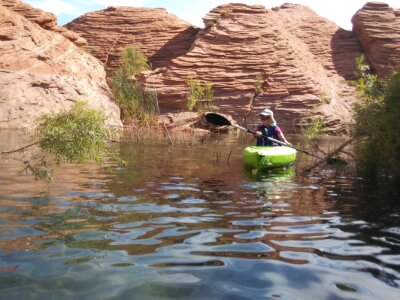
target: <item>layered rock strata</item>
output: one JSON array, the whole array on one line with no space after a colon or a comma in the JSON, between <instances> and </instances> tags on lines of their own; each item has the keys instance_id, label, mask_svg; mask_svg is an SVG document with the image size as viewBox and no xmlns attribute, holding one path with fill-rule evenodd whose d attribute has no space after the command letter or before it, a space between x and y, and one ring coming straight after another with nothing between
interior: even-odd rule
<instances>
[{"instance_id":1,"label":"layered rock strata","mask_svg":"<svg viewBox=\"0 0 400 300\"><path fill-rule=\"evenodd\" d=\"M88 41L88 48L91 53L105 64L107 73L110 77L120 63L121 52L128 46L132 46L143 52L149 60L153 68L162 67L168 65L171 60L186 53L191 46L199 29L179 19L174 15L167 13L165 9L122 7L110 7L104 10L88 13L68 23L65 27L73 31L78 33Z\"/></svg>"},{"instance_id":2,"label":"layered rock strata","mask_svg":"<svg viewBox=\"0 0 400 300\"><path fill-rule=\"evenodd\" d=\"M185 109L187 101L187 82L190 77L205 83L212 83L215 97L215 104L221 112L234 115L238 119L245 116L250 112L257 112L268 106L275 110L278 122L288 131L296 131L306 119L312 116L319 116L323 118L327 127L335 134L349 130L349 123L352 119L351 105L355 97L354 89L346 83L346 79L353 78L356 70L354 59L361 54L356 38L351 32L344 31L331 22L318 16L308 8L298 5L285 5L270 11L261 6L248 6L241 4L228 4L213 9L204 19L206 28L198 33L194 44L187 53L172 60L168 66L143 73L141 79L144 85L157 91L160 104L164 111Z\"/></svg>"},{"instance_id":3,"label":"layered rock strata","mask_svg":"<svg viewBox=\"0 0 400 300\"><path fill-rule=\"evenodd\" d=\"M44 114L55 112L68 108L75 102L80 99L88 101L90 107L98 108L105 112L108 124L114 126L121 126L119 109L112 100L112 96L106 82L104 69L100 62L60 34L42 28L35 23L29 21L24 17L0 5L0 129L33 128L37 125L37 119Z\"/></svg>"},{"instance_id":4,"label":"layered rock strata","mask_svg":"<svg viewBox=\"0 0 400 300\"><path fill-rule=\"evenodd\" d=\"M63 27L57 26L57 19L54 14L37 9L28 4L23 3L19 0L0 0L0 5L4 6L22 15L29 20L37 24L42 27L42 28L60 33L68 39L74 43L79 46L87 46L87 41L78 34L67 29Z\"/></svg>"},{"instance_id":5,"label":"layered rock strata","mask_svg":"<svg viewBox=\"0 0 400 300\"><path fill-rule=\"evenodd\" d=\"M354 31L357 35L374 72L383 77L391 74L394 69L399 70L400 66L400 10L395 10L384 3L376 2L369 2L353 16L352 21Z\"/></svg>"},{"instance_id":6,"label":"layered rock strata","mask_svg":"<svg viewBox=\"0 0 400 300\"><path fill-rule=\"evenodd\" d=\"M355 71L356 67L355 59L360 55L360 45L353 32L344 30L329 20L319 16L313 11L307 7L293 4L285 4L280 7L272 10L285 25L285 29L291 34L304 43L308 50L314 57L316 62L320 64L330 73L339 75L347 79L355 79L356 75Z\"/></svg>"}]
</instances>

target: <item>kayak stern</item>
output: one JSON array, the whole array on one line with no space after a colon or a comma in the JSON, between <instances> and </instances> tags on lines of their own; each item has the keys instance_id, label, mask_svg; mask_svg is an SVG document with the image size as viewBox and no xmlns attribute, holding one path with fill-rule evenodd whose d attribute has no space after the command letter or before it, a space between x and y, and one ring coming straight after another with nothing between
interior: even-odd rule
<instances>
[{"instance_id":1,"label":"kayak stern","mask_svg":"<svg viewBox=\"0 0 400 300\"><path fill-rule=\"evenodd\" d=\"M256 169L264 170L291 166L294 162L296 158L297 151L292 148L284 146L248 146L243 151L243 161L245 166L249 168Z\"/></svg>"}]
</instances>

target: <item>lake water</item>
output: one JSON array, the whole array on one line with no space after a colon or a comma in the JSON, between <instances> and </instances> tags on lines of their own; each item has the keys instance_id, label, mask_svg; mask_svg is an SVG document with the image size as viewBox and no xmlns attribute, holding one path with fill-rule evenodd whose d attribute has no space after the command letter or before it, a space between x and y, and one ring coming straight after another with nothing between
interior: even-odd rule
<instances>
[{"instance_id":1,"label":"lake water","mask_svg":"<svg viewBox=\"0 0 400 300\"><path fill-rule=\"evenodd\" d=\"M280 299L400 299L400 209L398 191L389 186L379 190L353 175L339 175L327 170L320 174L300 178L290 171L256 175L242 169L241 152L247 141L234 135L208 138L202 143L192 139L169 146L166 141L135 142L128 139L119 145L121 153L128 162L126 168L110 164L103 166L64 165L56 169L52 183L35 181L31 176L17 175L20 165L13 161L0 160L0 299ZM4 134L1 142L3 150L13 145Z\"/></svg>"}]
</instances>

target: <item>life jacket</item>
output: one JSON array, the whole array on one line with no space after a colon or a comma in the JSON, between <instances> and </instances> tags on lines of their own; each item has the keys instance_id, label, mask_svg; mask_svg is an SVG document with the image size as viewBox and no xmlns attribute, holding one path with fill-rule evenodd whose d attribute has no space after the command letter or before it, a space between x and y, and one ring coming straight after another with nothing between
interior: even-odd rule
<instances>
[{"instance_id":1,"label":"life jacket","mask_svg":"<svg viewBox=\"0 0 400 300\"><path fill-rule=\"evenodd\" d=\"M263 136L261 137L257 137L257 141L256 146L281 146L280 144L272 142L272 141L266 138L266 137L270 137L274 139L280 140L278 136L278 134L282 133L281 129L274 123L273 123L266 127L261 124L257 126L256 131L258 131L262 132Z\"/></svg>"}]
</instances>

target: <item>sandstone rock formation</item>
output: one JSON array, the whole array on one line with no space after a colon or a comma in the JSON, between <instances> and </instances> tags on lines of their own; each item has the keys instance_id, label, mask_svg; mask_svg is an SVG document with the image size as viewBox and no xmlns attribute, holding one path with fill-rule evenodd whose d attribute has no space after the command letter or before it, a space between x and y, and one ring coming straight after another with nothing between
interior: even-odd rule
<instances>
[{"instance_id":1,"label":"sandstone rock formation","mask_svg":"<svg viewBox=\"0 0 400 300\"><path fill-rule=\"evenodd\" d=\"M379 75L384 76L390 75L394 68L399 70L400 66L400 10L391 9L387 4L378 2L369 2L352 17L353 29L357 35L365 52L367 58L371 64L373 71Z\"/></svg>"},{"instance_id":2,"label":"sandstone rock formation","mask_svg":"<svg viewBox=\"0 0 400 300\"><path fill-rule=\"evenodd\" d=\"M166 66L172 59L186 53L191 46L193 42L198 29L170 14L164 9L121 7L110 7L104 10L88 13L74 20L64 27L78 33L88 41L88 48L91 53L105 64L108 76L111 76L119 64L120 56L123 49L129 46L133 46L143 52L149 60L153 68Z\"/></svg>"},{"instance_id":3,"label":"sandstone rock formation","mask_svg":"<svg viewBox=\"0 0 400 300\"><path fill-rule=\"evenodd\" d=\"M19 0L0 0L0 4L22 15L32 22L36 23L40 26L45 29L54 31L60 33L73 42L79 46L87 46L87 41L78 34L68 30L63 27L57 26L57 19L54 14L37 9L28 4L23 3Z\"/></svg>"},{"instance_id":4,"label":"sandstone rock formation","mask_svg":"<svg viewBox=\"0 0 400 300\"><path fill-rule=\"evenodd\" d=\"M270 11L261 6L249 6L242 4L227 4L213 9L204 19L206 28L198 33L195 42L188 52L172 60L168 66L151 71L144 72L141 80L146 87L157 89L160 105L164 111L178 110L186 107L188 77L213 84L215 103L223 113L233 114L237 118L245 116L250 112L257 112L266 107L272 107L276 112L278 122L288 131L296 131L305 118L312 116L320 116L324 118L326 126L334 133L347 131L351 117L351 105L355 97L354 89L347 84L345 80L355 77L355 58L361 54L356 38L352 33L341 29L331 22L318 16L308 8L298 5L285 5ZM262 93L256 94L256 85L261 85Z\"/></svg>"},{"instance_id":5,"label":"sandstone rock formation","mask_svg":"<svg viewBox=\"0 0 400 300\"><path fill-rule=\"evenodd\" d=\"M89 106L102 109L106 114L109 125L121 126L119 108L111 100L112 96L105 80L105 71L100 62L60 34L42 28L35 23L29 21L24 17L0 5L0 129L26 128L31 129L36 124L37 118L46 113L56 112L69 107L77 100L84 99L88 101Z\"/></svg>"}]
</instances>

